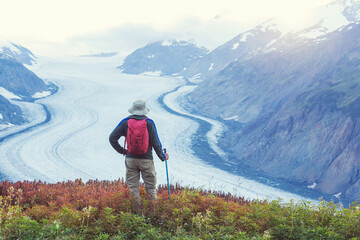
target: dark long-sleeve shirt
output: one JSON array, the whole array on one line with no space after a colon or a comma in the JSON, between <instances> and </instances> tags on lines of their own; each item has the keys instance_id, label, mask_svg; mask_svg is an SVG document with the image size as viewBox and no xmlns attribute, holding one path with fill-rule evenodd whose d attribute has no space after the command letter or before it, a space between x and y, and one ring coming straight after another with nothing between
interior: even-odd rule
<instances>
[{"instance_id":1,"label":"dark long-sleeve shirt","mask_svg":"<svg viewBox=\"0 0 360 240\"><path fill-rule=\"evenodd\" d=\"M146 119L147 124L147 128L149 136L149 146L146 154L140 156L132 155L128 152L126 153L126 157L137 158L153 159L152 150L153 147L157 155L163 162L166 158L162 150L162 146L158 136L155 124L152 120L143 115L142 116L138 115L131 115L120 122L110 135L109 139L110 143L114 149L118 152L122 154L124 153L124 148L119 144L119 140L121 136L127 137L128 123L128 119L135 119L139 120Z\"/></svg>"}]
</instances>

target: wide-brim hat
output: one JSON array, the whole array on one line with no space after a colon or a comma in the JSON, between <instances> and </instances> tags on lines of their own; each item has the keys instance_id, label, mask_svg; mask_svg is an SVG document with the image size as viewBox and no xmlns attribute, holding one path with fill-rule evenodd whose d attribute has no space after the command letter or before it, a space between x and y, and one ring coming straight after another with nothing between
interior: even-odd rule
<instances>
[{"instance_id":1,"label":"wide-brim hat","mask_svg":"<svg viewBox=\"0 0 360 240\"><path fill-rule=\"evenodd\" d=\"M129 113L133 114L134 115L146 115L149 111L149 110L146 105L146 102L142 100L138 100L133 103L131 108L128 109Z\"/></svg>"}]
</instances>

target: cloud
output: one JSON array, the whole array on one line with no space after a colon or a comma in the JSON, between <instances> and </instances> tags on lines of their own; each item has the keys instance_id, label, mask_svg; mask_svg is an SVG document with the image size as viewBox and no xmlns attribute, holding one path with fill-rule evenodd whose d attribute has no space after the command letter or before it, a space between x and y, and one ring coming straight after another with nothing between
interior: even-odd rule
<instances>
[{"instance_id":1,"label":"cloud","mask_svg":"<svg viewBox=\"0 0 360 240\"><path fill-rule=\"evenodd\" d=\"M151 42L158 41L171 37L171 33L164 31L160 31L153 28L152 26L144 24L134 24L130 23L128 24L124 24L104 30L82 35L71 37L67 39L68 44L74 44L76 45L83 44L88 46L88 53L95 53L100 51L111 52L116 51L123 52L127 52L132 51L147 44Z\"/></svg>"},{"instance_id":2,"label":"cloud","mask_svg":"<svg viewBox=\"0 0 360 240\"><path fill-rule=\"evenodd\" d=\"M56 4L44 4L49 8L49 12L46 16L33 14L38 17L29 17L29 21L11 21L9 26L3 20L2 32L16 42L18 40L39 55L60 55L65 54L78 55L95 54L101 52L120 52L120 54L128 54L140 47L152 42L172 38L184 40L191 40L199 45L204 46L211 50L231 39L237 35L271 18L277 14L285 14L285 24L293 23L289 18L296 16L296 22L302 17L306 17L303 13L309 6L311 0L295 1L292 5L286 0L267 1L263 0L254 0L255 2L228 0L221 2L208 2L205 8L205 0L200 2L186 1L179 5L173 4L166 0L160 0L153 2L144 1L139 9L135 3L120 4L117 0L111 0L110 4L104 4L100 5L94 0L81 12L81 4L75 4L68 8L70 0L68 2ZM40 6L38 10L44 12L43 0L36 0ZM16 30L24 35L19 36L10 34ZM61 9L60 13L52 13L56 9ZM65 12L70 17L64 17ZM330 0L318 0L324 2ZM294 14L295 9L298 14Z\"/></svg>"},{"instance_id":3,"label":"cloud","mask_svg":"<svg viewBox=\"0 0 360 240\"><path fill-rule=\"evenodd\" d=\"M204 46L211 50L228 41L236 36L241 33L248 30L262 22L255 21L253 22L246 22L239 20L227 18L222 15L215 15L213 18L206 20L194 17L189 17L179 22L173 26L174 33L178 33L178 38L187 39L191 39L199 45Z\"/></svg>"},{"instance_id":4,"label":"cloud","mask_svg":"<svg viewBox=\"0 0 360 240\"><path fill-rule=\"evenodd\" d=\"M128 54L137 49L150 43L167 39L174 39L191 41L199 45L212 49L231 39L243 31L247 30L247 26L237 21L224 18L213 18L209 20L205 20L195 17L190 16L182 19L162 30L156 29L151 24L134 24L132 23L124 24L104 30L76 36L67 39L66 44L73 47L77 46L78 49L77 54L93 54L101 52L120 52L120 54Z\"/></svg>"}]
</instances>

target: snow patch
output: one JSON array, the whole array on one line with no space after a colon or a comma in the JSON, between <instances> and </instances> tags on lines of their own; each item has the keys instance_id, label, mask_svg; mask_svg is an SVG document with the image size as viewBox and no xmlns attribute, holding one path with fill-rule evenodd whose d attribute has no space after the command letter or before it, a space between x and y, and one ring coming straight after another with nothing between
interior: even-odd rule
<instances>
[{"instance_id":1,"label":"snow patch","mask_svg":"<svg viewBox=\"0 0 360 240\"><path fill-rule=\"evenodd\" d=\"M173 41L171 40L164 40L161 45L164 46L172 46L173 45Z\"/></svg>"},{"instance_id":2,"label":"snow patch","mask_svg":"<svg viewBox=\"0 0 360 240\"><path fill-rule=\"evenodd\" d=\"M339 199L342 194L340 191L339 193L332 195Z\"/></svg>"},{"instance_id":3,"label":"snow patch","mask_svg":"<svg viewBox=\"0 0 360 240\"><path fill-rule=\"evenodd\" d=\"M250 32L246 32L248 33L244 33L239 41L242 42L246 42L248 37L250 36L254 36L254 34Z\"/></svg>"},{"instance_id":4,"label":"snow patch","mask_svg":"<svg viewBox=\"0 0 360 240\"><path fill-rule=\"evenodd\" d=\"M268 53L272 52L277 51L277 48L271 47L272 48L268 48L263 51L264 53Z\"/></svg>"},{"instance_id":5,"label":"snow patch","mask_svg":"<svg viewBox=\"0 0 360 240\"><path fill-rule=\"evenodd\" d=\"M9 123L5 124L0 124L0 130L2 131L10 127L15 126L13 124Z\"/></svg>"},{"instance_id":6,"label":"snow patch","mask_svg":"<svg viewBox=\"0 0 360 240\"><path fill-rule=\"evenodd\" d=\"M238 42L234 44L232 48L232 50L234 50L238 48L239 44Z\"/></svg>"},{"instance_id":7,"label":"snow patch","mask_svg":"<svg viewBox=\"0 0 360 240\"><path fill-rule=\"evenodd\" d=\"M350 26L344 26L340 28L339 27L338 31L343 31L346 30L344 31L350 30L354 27ZM358 24L358 23L357 22L357 24Z\"/></svg>"},{"instance_id":8,"label":"snow patch","mask_svg":"<svg viewBox=\"0 0 360 240\"><path fill-rule=\"evenodd\" d=\"M155 76L157 77L163 75L163 72L161 71L147 71L149 72L144 72L139 75L148 76Z\"/></svg>"},{"instance_id":9,"label":"snow patch","mask_svg":"<svg viewBox=\"0 0 360 240\"><path fill-rule=\"evenodd\" d=\"M321 43L319 42L324 41L328 39L329 38L323 37L325 38L318 38L313 41L316 43Z\"/></svg>"},{"instance_id":10,"label":"snow patch","mask_svg":"<svg viewBox=\"0 0 360 240\"><path fill-rule=\"evenodd\" d=\"M226 120L233 120L237 121L238 119L238 115L236 115L231 117L225 118L222 119Z\"/></svg>"},{"instance_id":11,"label":"snow patch","mask_svg":"<svg viewBox=\"0 0 360 240\"><path fill-rule=\"evenodd\" d=\"M200 78L201 74L202 73L199 73L195 75L190 79L196 79Z\"/></svg>"},{"instance_id":12,"label":"snow patch","mask_svg":"<svg viewBox=\"0 0 360 240\"><path fill-rule=\"evenodd\" d=\"M327 28L321 27L317 28L316 28L304 33L300 34L299 37L313 39L317 38L327 33Z\"/></svg>"},{"instance_id":13,"label":"snow patch","mask_svg":"<svg viewBox=\"0 0 360 240\"><path fill-rule=\"evenodd\" d=\"M202 81L201 77L201 73L199 73L197 74L192 77L188 79L191 83L200 83Z\"/></svg>"},{"instance_id":14,"label":"snow patch","mask_svg":"<svg viewBox=\"0 0 360 240\"><path fill-rule=\"evenodd\" d=\"M278 39L275 39L271 41L267 44L266 48L270 47L271 45L278 41Z\"/></svg>"},{"instance_id":15,"label":"snow patch","mask_svg":"<svg viewBox=\"0 0 360 240\"><path fill-rule=\"evenodd\" d=\"M31 96L36 99L41 98L47 97L47 96L51 95L51 92L49 91L45 91L41 92L37 92Z\"/></svg>"},{"instance_id":16,"label":"snow patch","mask_svg":"<svg viewBox=\"0 0 360 240\"><path fill-rule=\"evenodd\" d=\"M315 183L311 184L313 185L306 186L311 189L315 189L317 184Z\"/></svg>"},{"instance_id":17,"label":"snow patch","mask_svg":"<svg viewBox=\"0 0 360 240\"><path fill-rule=\"evenodd\" d=\"M153 54L151 55L149 55L148 58L154 58L156 56Z\"/></svg>"},{"instance_id":18,"label":"snow patch","mask_svg":"<svg viewBox=\"0 0 360 240\"><path fill-rule=\"evenodd\" d=\"M3 119L3 115L1 114L0 114L0 119L4 120Z\"/></svg>"},{"instance_id":19,"label":"snow patch","mask_svg":"<svg viewBox=\"0 0 360 240\"><path fill-rule=\"evenodd\" d=\"M183 46L187 46L191 44L185 41L182 41L178 43L180 44L178 45Z\"/></svg>"},{"instance_id":20,"label":"snow patch","mask_svg":"<svg viewBox=\"0 0 360 240\"><path fill-rule=\"evenodd\" d=\"M211 71L209 70L213 70L213 67L214 63L211 63L211 64L208 70Z\"/></svg>"},{"instance_id":21,"label":"snow patch","mask_svg":"<svg viewBox=\"0 0 360 240\"><path fill-rule=\"evenodd\" d=\"M6 98L9 99L16 99L21 100L21 97L18 96L13 93L2 87L0 87L0 95L1 95Z\"/></svg>"},{"instance_id":22,"label":"snow patch","mask_svg":"<svg viewBox=\"0 0 360 240\"><path fill-rule=\"evenodd\" d=\"M272 45L278 41L278 39L275 39L271 41L263 48L264 49L260 48L253 52L257 53L255 52L260 51L264 51L262 52L267 53L272 52L277 50L277 48L273 47L271 47Z\"/></svg>"}]
</instances>

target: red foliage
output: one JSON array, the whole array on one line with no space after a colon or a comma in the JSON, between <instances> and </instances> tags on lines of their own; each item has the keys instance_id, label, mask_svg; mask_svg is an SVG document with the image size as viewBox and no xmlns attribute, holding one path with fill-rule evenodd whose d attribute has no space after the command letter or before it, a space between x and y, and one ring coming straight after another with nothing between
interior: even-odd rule
<instances>
[{"instance_id":1,"label":"red foliage","mask_svg":"<svg viewBox=\"0 0 360 240\"><path fill-rule=\"evenodd\" d=\"M70 205L79 210L90 205L92 206L101 207L105 206L112 207L120 201L124 199L129 199L130 192L127 186L122 179L114 181L106 181L90 180L86 183L82 182L80 178L74 181L60 182L54 184L50 184L40 181L25 181L12 183L8 181L0 182L0 195L5 196L10 194L9 190L11 186L14 188L13 195L14 199L19 199L21 205L30 207L42 205L48 206L52 205L54 207L59 208L65 205Z\"/></svg>"},{"instance_id":2,"label":"red foliage","mask_svg":"<svg viewBox=\"0 0 360 240\"><path fill-rule=\"evenodd\" d=\"M105 208L111 208L117 211L128 211L132 210L130 191L126 183L121 179L114 181L108 181L90 180L84 184L80 178L74 181L60 182L53 184L40 181L25 181L12 183L8 181L0 182L0 195L5 196L11 195L14 204L17 202L26 209L31 210L31 214L36 218L41 218L41 214L44 214L44 207L48 209L50 215L65 206L80 211L89 206L94 207L100 211ZM177 184L170 186L172 201L168 202L168 189L166 185L160 185L157 192L158 200L156 205L150 206L149 211L158 211L170 214L173 208L182 208L186 201L192 212L205 212L209 210L213 211L215 215L219 215L227 208L235 208L237 206L246 204L250 202L240 197L235 197L228 193L223 193L207 191L198 191L195 189L184 188ZM140 193L145 200L145 192L143 184ZM184 191L189 193L184 196ZM204 196L213 196L211 197L202 197Z\"/></svg>"}]
</instances>

